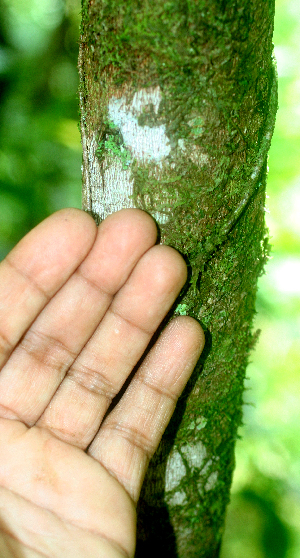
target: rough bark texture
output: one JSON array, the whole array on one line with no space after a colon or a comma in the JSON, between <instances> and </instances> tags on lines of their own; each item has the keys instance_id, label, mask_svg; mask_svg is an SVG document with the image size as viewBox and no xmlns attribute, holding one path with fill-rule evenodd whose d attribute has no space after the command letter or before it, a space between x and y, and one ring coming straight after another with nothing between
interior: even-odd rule
<instances>
[{"instance_id":1,"label":"rough bark texture","mask_svg":"<svg viewBox=\"0 0 300 558\"><path fill-rule=\"evenodd\" d=\"M166 558L210 558L218 556L234 463L234 446L242 416L243 385L249 352L256 340L252 330L257 280L267 259L268 247L264 221L264 212L267 159L277 108L277 84L272 52L274 0L154 0L82 0L82 31L79 65L81 79L80 92L83 157L83 207L100 222L107 214L122 207L140 207L153 215L158 224L161 241L173 246L182 253L189 267L189 284L174 307L172 314L188 314L199 320L206 333L206 348L178 405L174 416L149 467L138 508L138 539L136 556L145 558L158 552Z\"/></svg>"}]
</instances>

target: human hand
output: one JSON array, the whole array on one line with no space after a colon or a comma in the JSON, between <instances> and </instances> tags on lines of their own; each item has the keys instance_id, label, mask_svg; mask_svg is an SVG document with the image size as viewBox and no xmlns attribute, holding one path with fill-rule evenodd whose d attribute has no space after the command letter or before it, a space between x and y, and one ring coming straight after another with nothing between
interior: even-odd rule
<instances>
[{"instance_id":1,"label":"human hand","mask_svg":"<svg viewBox=\"0 0 300 558\"><path fill-rule=\"evenodd\" d=\"M203 332L197 321L185 316L177 317L169 324L145 358L119 402L102 421L110 404L143 354L153 334L172 305L186 280L186 266L180 255L171 247L156 245L156 226L150 216L140 210L126 209L111 215L97 229L91 217L81 210L67 209L55 213L27 235L0 265L0 557L37 558L126 558L134 556L136 515L135 508L148 464L172 415L177 401L196 363L204 344Z\"/></svg>"}]
</instances>

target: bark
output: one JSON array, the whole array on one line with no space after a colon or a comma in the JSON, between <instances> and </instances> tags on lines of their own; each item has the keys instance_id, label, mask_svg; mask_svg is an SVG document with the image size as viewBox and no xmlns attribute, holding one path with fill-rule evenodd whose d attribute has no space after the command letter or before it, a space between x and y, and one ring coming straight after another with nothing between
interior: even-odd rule
<instances>
[{"instance_id":1,"label":"bark","mask_svg":"<svg viewBox=\"0 0 300 558\"><path fill-rule=\"evenodd\" d=\"M177 406L175 414L149 467L138 508L138 539L136 557L152 556L159 551L166 558L210 558L218 556L234 466L234 445L242 419L243 387L248 356L257 336L252 330L257 282L268 256L268 243L264 220L264 212L267 159L277 108L277 78L272 53L274 0L155 0L82 0L82 22L79 66L82 146L83 150L83 207L93 215L98 223L108 214L122 207L139 207L150 213L157 221L161 241L173 246L183 254L189 269L189 283L170 314L188 314L199 320L206 333L205 350Z\"/></svg>"}]
</instances>

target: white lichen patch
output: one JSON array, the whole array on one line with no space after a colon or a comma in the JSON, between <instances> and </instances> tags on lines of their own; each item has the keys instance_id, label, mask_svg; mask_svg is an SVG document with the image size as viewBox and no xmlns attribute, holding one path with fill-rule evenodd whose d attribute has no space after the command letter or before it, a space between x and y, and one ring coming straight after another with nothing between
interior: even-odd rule
<instances>
[{"instance_id":1,"label":"white lichen patch","mask_svg":"<svg viewBox=\"0 0 300 558\"><path fill-rule=\"evenodd\" d=\"M181 505L187 503L187 498L185 492L181 491L177 491L179 492L175 492L169 499L168 497L168 503L170 506Z\"/></svg>"},{"instance_id":2,"label":"white lichen patch","mask_svg":"<svg viewBox=\"0 0 300 558\"><path fill-rule=\"evenodd\" d=\"M199 167L201 167L209 163L209 156L205 153L202 152L199 146L194 146L194 147L190 154L190 159Z\"/></svg>"},{"instance_id":3,"label":"white lichen patch","mask_svg":"<svg viewBox=\"0 0 300 558\"><path fill-rule=\"evenodd\" d=\"M186 150L186 141L185 143L184 139L179 139L178 142L178 146L181 150L185 152Z\"/></svg>"},{"instance_id":4,"label":"white lichen patch","mask_svg":"<svg viewBox=\"0 0 300 558\"><path fill-rule=\"evenodd\" d=\"M209 474L208 478L207 476L213 465L213 463L215 463L220 460L218 456L216 457L208 460L205 464L201 471L201 475L197 484L198 489L200 494L203 494L204 491L208 491L213 489L216 486L218 478L218 471L213 471Z\"/></svg>"},{"instance_id":5,"label":"white lichen patch","mask_svg":"<svg viewBox=\"0 0 300 558\"><path fill-rule=\"evenodd\" d=\"M150 127L146 125L141 127L138 123L138 118L149 105L153 105L154 112L157 114L161 98L161 92L159 87L156 88L142 89L136 92L131 103L127 103L126 97L119 98L115 97L111 98L108 105L108 112L110 120L120 129L126 147L137 161L142 162L153 161L160 162L170 154L171 149L169 139L166 134L166 129L164 124L158 126Z\"/></svg>"},{"instance_id":6,"label":"white lichen patch","mask_svg":"<svg viewBox=\"0 0 300 558\"><path fill-rule=\"evenodd\" d=\"M167 223L169 219L169 215L168 217L167 213L163 213L156 211L152 213L153 218L157 221L157 223L162 225L163 224ZM169 213L171 212L170 210Z\"/></svg>"},{"instance_id":7,"label":"white lichen patch","mask_svg":"<svg viewBox=\"0 0 300 558\"><path fill-rule=\"evenodd\" d=\"M207 459L207 451L201 440L196 443L191 445L181 446L180 453L175 449L171 452L168 458L165 475L165 485L166 493L174 491L172 495L166 495L166 499L169 505L181 505L187 503L187 497L183 489L179 487L182 479L192 472L198 471L199 476L196 482L199 495L203 496L204 493L214 489L218 481L218 471L210 471L219 459L217 456L211 459ZM182 459L181 452L184 456ZM177 491L175 492L176 487Z\"/></svg>"},{"instance_id":8,"label":"white lichen patch","mask_svg":"<svg viewBox=\"0 0 300 558\"><path fill-rule=\"evenodd\" d=\"M153 88L142 89L135 93L131 105L131 109L134 114L140 115L143 111L145 107L152 104L155 114L158 114L159 107L162 99L161 89L158 85L157 87Z\"/></svg>"},{"instance_id":9,"label":"white lichen patch","mask_svg":"<svg viewBox=\"0 0 300 558\"><path fill-rule=\"evenodd\" d=\"M191 430L196 428L198 431L206 427L207 421L206 417L202 416L198 416L197 418L190 423L189 428ZM187 305L183 305L181 306L185 306ZM177 312L177 308L178 308L177 306L176 310Z\"/></svg>"},{"instance_id":10,"label":"white lichen patch","mask_svg":"<svg viewBox=\"0 0 300 558\"><path fill-rule=\"evenodd\" d=\"M166 491L171 491L177 486L178 486L181 480L187 473L185 465L181 456L177 450L173 450L168 457L165 478ZM207 455L206 447L200 441L195 444L182 446L181 450L186 460L191 471L196 467L201 468Z\"/></svg>"},{"instance_id":11,"label":"white lichen patch","mask_svg":"<svg viewBox=\"0 0 300 558\"><path fill-rule=\"evenodd\" d=\"M205 460L207 455L207 451L205 447L201 441L199 441L195 444L191 445L182 447L181 450L185 457L188 463L190 469L192 470L196 467L200 468L203 464Z\"/></svg>"},{"instance_id":12,"label":"white lichen patch","mask_svg":"<svg viewBox=\"0 0 300 558\"><path fill-rule=\"evenodd\" d=\"M213 471L208 478L206 483L204 487L205 491L209 491L213 489L216 485L218 480L218 473L217 471Z\"/></svg>"},{"instance_id":13,"label":"white lichen patch","mask_svg":"<svg viewBox=\"0 0 300 558\"><path fill-rule=\"evenodd\" d=\"M125 207L135 207L132 200L133 190L133 180L130 168L130 161L136 160L141 163L155 162L158 170L162 167L162 163L171 151L170 143L166 133L165 125L151 127L138 125L138 117L152 105L153 111L157 114L162 97L160 87L158 86L154 88L142 89L136 92L130 102L125 95L121 97L112 96L108 103L108 119L120 132L126 153L130 154L128 168L124 168L124 164L117 157L112 160L105 152L101 162L96 154L99 138L95 135L88 141L88 161L85 161L85 167L89 169L89 175L84 177L87 185L87 196L88 207L97 213L103 219L112 212ZM160 224L165 223L168 219L168 215L158 211L153 215Z\"/></svg>"},{"instance_id":14,"label":"white lichen patch","mask_svg":"<svg viewBox=\"0 0 300 558\"><path fill-rule=\"evenodd\" d=\"M109 165L104 161L100 162L96 152L98 148L98 136L95 132L91 137L87 138L85 134L85 129L82 125L82 138L84 162L85 163L83 167L85 187L85 197L84 204L86 208L98 214L101 220L111 213L123 208L134 207L130 196L133 190L133 183L130 170L124 170L121 161L116 159L113 165Z\"/></svg>"},{"instance_id":15,"label":"white lichen patch","mask_svg":"<svg viewBox=\"0 0 300 558\"><path fill-rule=\"evenodd\" d=\"M207 424L207 420L205 416L201 416L197 418L196 423L196 428L197 430L201 430L201 429L205 428L206 424Z\"/></svg>"},{"instance_id":16,"label":"white lichen patch","mask_svg":"<svg viewBox=\"0 0 300 558\"><path fill-rule=\"evenodd\" d=\"M91 148L89 151L89 159L95 153L93 161L89 166L90 172L90 188L87 188L90 198L89 203L89 207L103 219L108 215L123 208L127 208L134 207L131 197L133 190L133 181L131 175L130 169L124 170L122 161L115 159L113 164L107 164L107 161L100 162L96 154L97 144L96 138L91 143Z\"/></svg>"},{"instance_id":17,"label":"white lichen patch","mask_svg":"<svg viewBox=\"0 0 300 558\"><path fill-rule=\"evenodd\" d=\"M178 486L181 480L186 474L186 468L184 464L181 456L179 452L175 450L173 450L168 457L165 475L165 489L167 492L172 490Z\"/></svg>"},{"instance_id":18,"label":"white lichen patch","mask_svg":"<svg viewBox=\"0 0 300 558\"><path fill-rule=\"evenodd\" d=\"M107 107L108 130L99 138L99 130L86 139L84 125L82 131L82 137L84 157L85 206L99 215L101 220L109 214L122 208L134 207L133 200L133 189L134 183L131 171L132 162L135 161L141 164L154 163L152 170L155 179L159 182L164 173L164 169L168 167L172 170L175 162L170 161L171 145L167 135L165 123L155 126L139 125L139 116L151 113L158 115L162 94L161 90L159 86L137 90L131 98L128 94L110 96ZM167 223L172 212L172 207L175 197L170 198L160 187L157 211L152 199L152 214L159 224ZM178 146L198 166L208 163L208 156L200 151L199 146L179 139ZM194 117L189 123L192 130L193 137L198 137L201 132L201 117ZM164 211L159 210L163 205Z\"/></svg>"}]
</instances>

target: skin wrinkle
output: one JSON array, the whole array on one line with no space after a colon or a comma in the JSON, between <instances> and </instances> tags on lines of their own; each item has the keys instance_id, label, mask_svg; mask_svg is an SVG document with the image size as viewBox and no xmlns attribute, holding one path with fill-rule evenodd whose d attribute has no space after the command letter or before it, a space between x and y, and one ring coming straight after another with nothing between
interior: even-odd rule
<instances>
[{"instance_id":1,"label":"skin wrinkle","mask_svg":"<svg viewBox=\"0 0 300 558\"><path fill-rule=\"evenodd\" d=\"M46 428L47 428L56 439L60 441L64 441L67 436L68 441L67 442L68 444L83 450L85 450L86 446L86 443L79 443L77 437L77 433L69 432L67 428L65 428L67 429L55 427L50 425L52 424L48 421L43 425L36 424L37 427ZM74 441L73 442L69 439L74 437Z\"/></svg>"},{"instance_id":2,"label":"skin wrinkle","mask_svg":"<svg viewBox=\"0 0 300 558\"><path fill-rule=\"evenodd\" d=\"M85 281L89 285L94 289L101 294L103 294L111 299L110 303L113 298L115 294L113 291L113 293L109 292L104 289L94 281L87 277L82 271L79 266L78 268L73 275L77 275Z\"/></svg>"},{"instance_id":3,"label":"skin wrinkle","mask_svg":"<svg viewBox=\"0 0 300 558\"><path fill-rule=\"evenodd\" d=\"M33 359L46 367L50 367L56 371L61 373L73 363L77 356L77 353L68 348L63 342L48 334L30 329L21 341L17 349L22 350ZM53 349L62 349L67 355L68 359L62 358L60 354L58 356L58 363L56 362L57 356L53 356ZM37 339L46 340L45 348L39 351L38 343L35 344L30 338L32 336L33 340L36 336Z\"/></svg>"},{"instance_id":4,"label":"skin wrinkle","mask_svg":"<svg viewBox=\"0 0 300 558\"><path fill-rule=\"evenodd\" d=\"M6 539L3 535L2 539L6 547L6 548L9 552L10 553L9 558L19 558L21 557L16 554L15 555L15 551L12 547L9 540L7 540L7 537L23 545L23 543L16 537L11 534L7 532L7 531L1 524L1 535L2 533L6 535ZM34 548L27 545L24 545L26 547L35 552ZM52 558L44 554L40 554L41 556L45 556L45 558Z\"/></svg>"},{"instance_id":5,"label":"skin wrinkle","mask_svg":"<svg viewBox=\"0 0 300 558\"><path fill-rule=\"evenodd\" d=\"M48 294L44 290L31 276L27 274L22 270L21 270L11 261L10 256L9 254L5 259L3 263L5 262L18 274L23 278L25 278L31 286L32 286L46 299L46 303L50 301L52 297L52 295Z\"/></svg>"},{"instance_id":6,"label":"skin wrinkle","mask_svg":"<svg viewBox=\"0 0 300 558\"><path fill-rule=\"evenodd\" d=\"M105 464L104 460L102 460L101 456L97 456L97 460L100 464L100 465L104 467L109 474L120 483L121 483L124 490L132 503L136 509L142 484L141 482L139 486L135 483L130 482L127 488L126 483L121 482L119 477L115 471L108 465ZM151 458L149 458L145 452L144 455L146 459L146 465L144 471L144 464L140 461L139 465L139 469L142 473L140 476L141 479L143 479L145 475L147 469ZM89 452L89 455L95 459L92 452ZM129 491L131 486L131 492Z\"/></svg>"},{"instance_id":7,"label":"skin wrinkle","mask_svg":"<svg viewBox=\"0 0 300 558\"><path fill-rule=\"evenodd\" d=\"M12 420L17 420L21 422L24 420L22 418L18 416L18 414L13 411L8 407L0 403L0 418L4 418ZM12 416L7 416L9 414Z\"/></svg>"},{"instance_id":8,"label":"skin wrinkle","mask_svg":"<svg viewBox=\"0 0 300 558\"><path fill-rule=\"evenodd\" d=\"M41 510L45 511L60 521L64 524L69 525L81 531L86 531L110 543L117 551L122 553L125 558L132 558L122 546L109 538L99 531L91 529L86 527L84 528L77 524L77 523L67 519L57 513L46 507ZM12 489L8 489L0 483L1 487L30 504L30 506L40 509L40 506L32 502L22 495L19 494ZM24 544L27 548L32 548L26 544L13 535L11 535L12 538L21 544ZM6 532L8 531L2 526L1 517L0 519L1 532L5 532L9 535L11 534ZM41 553L41 555L47 558L53 558L53 556L49 556L45 554ZM104 465L100 465L102 466L107 470ZM34 552L36 550L33 548ZM18 556L15 558L19 558Z\"/></svg>"},{"instance_id":9,"label":"skin wrinkle","mask_svg":"<svg viewBox=\"0 0 300 558\"><path fill-rule=\"evenodd\" d=\"M113 398L119 390L119 388L115 389L112 382L110 382L108 378L99 370L95 370L90 368L86 365L77 363L78 369L76 366L76 361L70 369L66 378L67 379L73 382L86 390L90 393L105 396L109 401ZM96 378L92 385L88 386L88 382L85 381L84 378L90 376ZM102 383L102 387L95 384Z\"/></svg>"},{"instance_id":10,"label":"skin wrinkle","mask_svg":"<svg viewBox=\"0 0 300 558\"><path fill-rule=\"evenodd\" d=\"M155 451L156 445L143 433L131 426L127 427L119 423L111 423L104 425L105 430L111 430L119 432L126 435L122 437L127 441L133 446L141 450L146 456L150 460L153 455ZM106 431L105 433L106 437L107 435Z\"/></svg>"},{"instance_id":11,"label":"skin wrinkle","mask_svg":"<svg viewBox=\"0 0 300 558\"><path fill-rule=\"evenodd\" d=\"M149 330L146 329L137 324L135 324L130 320L126 318L119 313L111 307L110 306L109 312L110 312L115 316L131 326L132 328L136 329L149 336L152 336L155 330L155 329L152 328Z\"/></svg>"},{"instance_id":12,"label":"skin wrinkle","mask_svg":"<svg viewBox=\"0 0 300 558\"><path fill-rule=\"evenodd\" d=\"M10 533L1 525L1 533L2 533L13 540L30 550L31 550L40 556L46 558L54 558L47 554L46 554L25 543L19 539L14 535ZM8 549L10 553L11 553L9 558L20 558L20 554L15 554L14 550L11 546L7 540L3 541L8 544Z\"/></svg>"},{"instance_id":13,"label":"skin wrinkle","mask_svg":"<svg viewBox=\"0 0 300 558\"><path fill-rule=\"evenodd\" d=\"M134 382L140 383L145 386L150 388L153 391L157 393L162 397L164 397L176 404L178 397L173 394L169 389L153 384L147 381L147 376L138 375L134 378Z\"/></svg>"},{"instance_id":14,"label":"skin wrinkle","mask_svg":"<svg viewBox=\"0 0 300 558\"><path fill-rule=\"evenodd\" d=\"M100 368L94 369L82 363L75 360L74 364L70 368L65 379L67 379L83 388L88 391L88 393L100 395L104 396L107 400L107 407L119 391L124 383L122 378L122 385L114 386L114 382L110 382L109 378L101 372ZM89 375L94 378L93 386L87 384L92 383L83 379L84 377L88 377ZM96 383L102 383L102 386L97 387ZM130 367L132 368L132 363L130 363ZM136 329L139 326L135 326Z\"/></svg>"},{"instance_id":15,"label":"skin wrinkle","mask_svg":"<svg viewBox=\"0 0 300 558\"><path fill-rule=\"evenodd\" d=\"M8 337L3 334L0 329L0 354L5 354L9 355L12 351L14 348L14 343L9 340ZM1 373L1 369L0 371Z\"/></svg>"}]
</instances>

